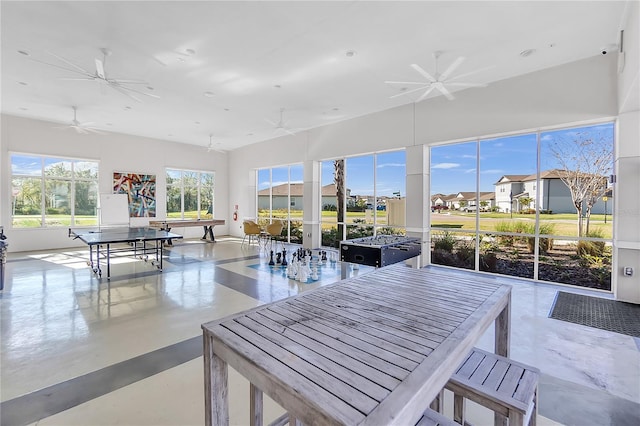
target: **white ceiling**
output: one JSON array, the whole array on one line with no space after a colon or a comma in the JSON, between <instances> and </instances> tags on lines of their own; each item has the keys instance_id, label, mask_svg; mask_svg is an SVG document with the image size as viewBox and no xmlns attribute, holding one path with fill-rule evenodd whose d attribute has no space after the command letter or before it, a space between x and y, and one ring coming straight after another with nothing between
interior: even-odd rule
<instances>
[{"instance_id":1,"label":"white ceiling","mask_svg":"<svg viewBox=\"0 0 640 426\"><path fill-rule=\"evenodd\" d=\"M266 122L279 120L282 107L287 128L303 130L414 102L423 92L389 98L401 90L400 85L385 84L385 80L422 81L422 77L409 65L414 63L434 74L434 51L443 51L438 65L441 72L459 56L467 58L451 77L490 67L459 81L489 83L600 54L603 48L615 49L626 6L625 1L513 1L333 2L221 2L217 1L59 2L1 2L2 38L2 113L66 123L73 119L72 106L77 106L78 120L94 122L94 127L109 131L206 146L212 133L215 147L226 150L287 134ZM146 80L159 99L143 96L140 103L97 82L63 80L78 75L37 61L70 68L50 52L94 73L96 58L102 59L101 47L112 51L104 66L108 77ZM534 48L534 53L524 58L519 53ZM424 103L440 93L434 90Z\"/></svg>"}]
</instances>

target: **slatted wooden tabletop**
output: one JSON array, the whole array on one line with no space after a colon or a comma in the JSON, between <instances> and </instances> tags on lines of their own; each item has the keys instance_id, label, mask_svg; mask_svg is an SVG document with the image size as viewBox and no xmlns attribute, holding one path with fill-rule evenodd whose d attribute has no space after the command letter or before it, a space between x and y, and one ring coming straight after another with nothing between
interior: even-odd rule
<instances>
[{"instance_id":1,"label":"slatted wooden tabletop","mask_svg":"<svg viewBox=\"0 0 640 426\"><path fill-rule=\"evenodd\" d=\"M166 227L174 228L181 227L202 226L206 226L225 225L225 220L221 219L186 219L184 220L157 220L149 221L149 226L153 228L160 228L164 229Z\"/></svg>"},{"instance_id":2,"label":"slatted wooden tabletop","mask_svg":"<svg viewBox=\"0 0 640 426\"><path fill-rule=\"evenodd\" d=\"M508 356L510 298L511 286L497 284L489 278L476 277L470 278L433 269L414 269L397 264L203 325L205 352L205 399L207 424L228 424L227 364L241 373L258 389L268 395L306 426L331 424L358 425L414 424L487 328L496 320L496 351ZM260 407L253 407L252 424L260 424Z\"/></svg>"}]
</instances>

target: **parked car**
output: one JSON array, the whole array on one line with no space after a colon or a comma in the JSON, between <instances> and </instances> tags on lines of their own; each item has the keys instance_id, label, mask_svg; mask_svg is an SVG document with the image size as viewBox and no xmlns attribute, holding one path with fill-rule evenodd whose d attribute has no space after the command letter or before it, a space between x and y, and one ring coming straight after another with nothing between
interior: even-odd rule
<instances>
[{"instance_id":1,"label":"parked car","mask_svg":"<svg viewBox=\"0 0 640 426\"><path fill-rule=\"evenodd\" d=\"M477 206L473 205L469 206L466 206L462 208L462 211L465 212L475 212L477 210Z\"/></svg>"}]
</instances>

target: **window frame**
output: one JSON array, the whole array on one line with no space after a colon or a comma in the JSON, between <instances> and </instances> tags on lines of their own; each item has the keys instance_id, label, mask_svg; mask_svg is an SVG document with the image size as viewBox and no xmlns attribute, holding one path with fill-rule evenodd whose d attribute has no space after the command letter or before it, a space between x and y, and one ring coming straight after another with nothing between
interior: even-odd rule
<instances>
[{"instance_id":1,"label":"window frame","mask_svg":"<svg viewBox=\"0 0 640 426\"><path fill-rule=\"evenodd\" d=\"M214 217L215 207L215 184L216 180L215 171L196 170L172 167L165 167L165 192L166 196L165 205L167 219L172 214L179 213L174 211L170 211L169 204L170 201L169 196L171 187L177 187L180 191L180 206L179 217L173 218L182 220L187 219L204 219L202 211L202 198L203 188L208 187L203 184L203 175L212 175L211 190L211 213L205 211L204 215L211 214L211 217ZM191 217L185 217L185 189L193 189L196 188L196 199L197 213L195 218ZM177 183L173 182L169 183L169 172L178 172L180 176ZM189 182L185 185L185 178L191 179L195 173L195 186ZM191 174L186 177L185 174Z\"/></svg>"},{"instance_id":2,"label":"window frame","mask_svg":"<svg viewBox=\"0 0 640 426\"><path fill-rule=\"evenodd\" d=\"M9 195L10 199L9 204L12 208L11 215L11 229L19 230L28 229L57 229L71 226L78 227L98 225L99 220L98 207L100 172L100 161L95 159L37 154L24 152L10 151L9 156L10 169L9 184L11 188ZM13 183L15 179L34 179L40 181L40 213L39 226L16 226L15 215L15 205L17 196L14 196ZM69 193L69 224L63 224L57 225L49 223L47 218L51 216L47 211L47 196L46 191L48 182L61 182L68 183ZM93 219L94 224L77 225L76 199L77 186L80 182L94 185L95 191L95 208L94 215L89 215L89 219ZM40 167L40 174L34 174L14 173L14 157L29 157L39 159ZM49 175L46 168L50 166L49 160L55 160L53 164L70 162L70 176ZM78 163L92 163L95 167L95 177L77 177L77 167Z\"/></svg>"}]
</instances>

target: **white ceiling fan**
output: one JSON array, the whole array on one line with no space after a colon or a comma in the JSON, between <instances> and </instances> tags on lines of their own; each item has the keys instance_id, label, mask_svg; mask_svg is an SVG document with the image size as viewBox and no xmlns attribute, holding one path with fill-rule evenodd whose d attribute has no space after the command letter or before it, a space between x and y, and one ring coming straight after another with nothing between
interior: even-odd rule
<instances>
[{"instance_id":1,"label":"white ceiling fan","mask_svg":"<svg viewBox=\"0 0 640 426\"><path fill-rule=\"evenodd\" d=\"M284 108L280 108L280 119L277 123L265 118L265 120L273 126L275 127L276 131L281 130L290 135L295 135L295 130L288 127L287 127L284 121L283 116Z\"/></svg>"},{"instance_id":2,"label":"white ceiling fan","mask_svg":"<svg viewBox=\"0 0 640 426\"><path fill-rule=\"evenodd\" d=\"M216 143L215 147L212 140L213 136L214 135L210 134L209 137L209 143L207 147L207 152L211 152L213 151L221 153L226 153L226 151L219 148L220 142Z\"/></svg>"},{"instance_id":3,"label":"white ceiling fan","mask_svg":"<svg viewBox=\"0 0 640 426\"><path fill-rule=\"evenodd\" d=\"M55 128L62 129L74 129L77 133L82 134L87 134L91 133L100 134L105 134L105 133L95 128L91 127L91 126L96 123L92 122L82 122L82 123L77 120L77 106L72 107L74 115L72 120L69 125L57 127Z\"/></svg>"},{"instance_id":4,"label":"white ceiling fan","mask_svg":"<svg viewBox=\"0 0 640 426\"><path fill-rule=\"evenodd\" d=\"M465 59L463 56L459 57L452 63L440 74L438 70L438 60L443 52L436 51L433 55L435 59L435 72L433 76L417 64L411 64L411 67L427 80L421 82L403 81L385 81L385 83L395 85L419 85L416 89L407 90L407 87L403 87L403 91L390 97L393 98L424 90L424 92L415 102L420 102L435 90L437 90L449 100L455 99L448 87L470 88L471 87L486 87L486 84L476 83L467 83L457 82L457 80L485 70L489 68L480 69L450 78L451 74L460 66Z\"/></svg>"},{"instance_id":5,"label":"white ceiling fan","mask_svg":"<svg viewBox=\"0 0 640 426\"><path fill-rule=\"evenodd\" d=\"M96 81L113 89L138 102L143 102L135 94L143 95L155 98L159 98L159 96L128 86L133 85L140 85L149 90L153 90L146 81L131 79L118 79L108 77L105 68L106 58L112 54L111 50L106 48L99 49L104 54L102 59L95 59L96 70L93 73L72 62L62 57L50 52L46 52L55 58L71 67L71 68L34 59L33 60L44 64L65 70L83 76L72 78L61 78L65 80L80 81Z\"/></svg>"}]
</instances>

